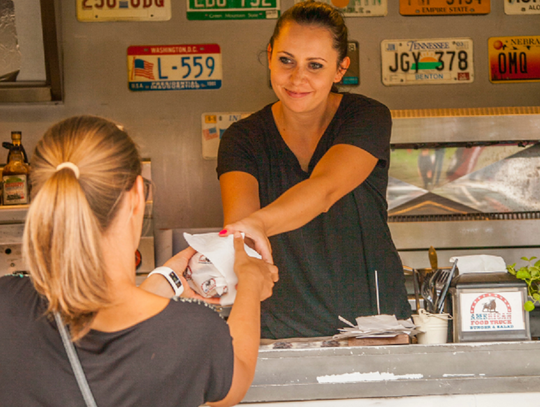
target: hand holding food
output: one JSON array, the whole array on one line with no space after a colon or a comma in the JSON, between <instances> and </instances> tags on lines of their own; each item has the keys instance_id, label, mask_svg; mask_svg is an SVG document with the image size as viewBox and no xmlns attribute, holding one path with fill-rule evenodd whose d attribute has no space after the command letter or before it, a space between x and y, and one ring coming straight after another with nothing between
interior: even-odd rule
<instances>
[{"instance_id":1,"label":"hand holding food","mask_svg":"<svg viewBox=\"0 0 540 407\"><path fill-rule=\"evenodd\" d=\"M222 238L238 232L244 233L246 238L246 244L258 252L262 257L262 259L268 263L273 264L272 251L270 243L267 236L263 222L254 216L249 216L237 222L225 226L225 227L219 234Z\"/></svg>"},{"instance_id":2,"label":"hand holding food","mask_svg":"<svg viewBox=\"0 0 540 407\"><path fill-rule=\"evenodd\" d=\"M264 261L247 255L244 246L244 240L241 234L237 232L234 236L235 260L234 268L239 280L239 285L247 283L259 292L260 302L271 296L274 283L279 280L277 267Z\"/></svg>"}]
</instances>

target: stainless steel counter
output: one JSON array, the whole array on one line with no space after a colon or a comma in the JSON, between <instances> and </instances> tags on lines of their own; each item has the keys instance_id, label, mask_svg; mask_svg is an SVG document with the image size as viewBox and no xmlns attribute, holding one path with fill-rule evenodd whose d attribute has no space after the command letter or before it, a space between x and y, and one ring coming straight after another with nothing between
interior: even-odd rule
<instances>
[{"instance_id":1,"label":"stainless steel counter","mask_svg":"<svg viewBox=\"0 0 540 407\"><path fill-rule=\"evenodd\" d=\"M528 393L537 392L540 384L540 341L523 342L451 344L437 345L400 345L375 347L343 347L333 348L260 350L255 379L243 402L275 402L284 401L346 399L438 395L482 394L495 393Z\"/></svg>"}]
</instances>

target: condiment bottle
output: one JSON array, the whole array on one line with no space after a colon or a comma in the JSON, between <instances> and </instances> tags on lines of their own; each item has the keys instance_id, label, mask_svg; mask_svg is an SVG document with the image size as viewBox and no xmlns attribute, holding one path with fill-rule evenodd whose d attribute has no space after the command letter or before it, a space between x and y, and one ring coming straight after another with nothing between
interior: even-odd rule
<instances>
[{"instance_id":1,"label":"condiment bottle","mask_svg":"<svg viewBox=\"0 0 540 407\"><path fill-rule=\"evenodd\" d=\"M12 146L8 155L9 160L2 172L3 190L3 205L25 204L29 203L29 167L24 161L25 156L21 143L21 132L12 132Z\"/></svg>"},{"instance_id":2,"label":"condiment bottle","mask_svg":"<svg viewBox=\"0 0 540 407\"><path fill-rule=\"evenodd\" d=\"M11 134L12 143L7 142L3 142L2 145L5 148L9 150L8 155L6 162L6 163L9 162L10 158L11 148L13 147L13 143L14 139L18 139L21 149L23 155L23 159L26 164L29 165L28 158L28 157L22 144L22 132L18 131L12 131Z\"/></svg>"}]
</instances>

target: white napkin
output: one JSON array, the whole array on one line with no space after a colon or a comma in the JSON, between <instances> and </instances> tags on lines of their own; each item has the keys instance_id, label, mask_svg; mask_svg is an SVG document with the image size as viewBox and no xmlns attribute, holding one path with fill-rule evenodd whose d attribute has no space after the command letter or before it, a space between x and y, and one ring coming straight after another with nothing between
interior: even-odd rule
<instances>
[{"instance_id":1,"label":"white napkin","mask_svg":"<svg viewBox=\"0 0 540 407\"><path fill-rule=\"evenodd\" d=\"M458 264L459 274L493 272L507 272L506 268L506 264L503 258L499 256L487 255L471 255L469 256L458 256L450 258L450 262L453 263L457 258Z\"/></svg>"},{"instance_id":2,"label":"white napkin","mask_svg":"<svg viewBox=\"0 0 540 407\"><path fill-rule=\"evenodd\" d=\"M184 232L184 237L189 245L198 252L206 256L225 278L229 291L220 298L220 305L229 305L233 304L236 294L236 287L238 280L234 270L234 260L235 256L234 247L234 236L220 237L218 233L209 233L192 235ZM260 259L261 257L257 252L246 245L243 246L250 257L255 257Z\"/></svg>"}]
</instances>

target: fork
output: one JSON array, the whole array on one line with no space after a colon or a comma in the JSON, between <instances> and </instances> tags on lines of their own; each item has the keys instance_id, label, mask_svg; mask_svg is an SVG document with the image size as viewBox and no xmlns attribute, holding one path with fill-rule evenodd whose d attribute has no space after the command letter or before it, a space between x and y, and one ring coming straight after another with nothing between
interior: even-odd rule
<instances>
[{"instance_id":1,"label":"fork","mask_svg":"<svg viewBox=\"0 0 540 407\"><path fill-rule=\"evenodd\" d=\"M441 300L440 296L443 289L450 275L450 269L439 269L436 278L434 286L435 290L434 298L433 300L435 308L437 308L437 306L440 302Z\"/></svg>"}]
</instances>

